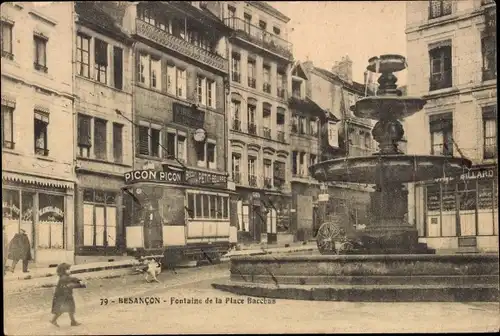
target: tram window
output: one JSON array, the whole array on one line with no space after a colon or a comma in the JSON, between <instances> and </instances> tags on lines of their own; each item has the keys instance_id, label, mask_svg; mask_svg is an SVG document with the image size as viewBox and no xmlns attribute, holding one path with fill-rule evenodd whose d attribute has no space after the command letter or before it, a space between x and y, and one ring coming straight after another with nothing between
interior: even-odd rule
<instances>
[{"instance_id":1,"label":"tram window","mask_svg":"<svg viewBox=\"0 0 500 336\"><path fill-rule=\"evenodd\" d=\"M217 198L218 204L218 208L217 217L218 219L223 218L224 218L224 213L223 215L224 209L224 204L225 198L223 197L219 197Z\"/></svg>"},{"instance_id":2,"label":"tram window","mask_svg":"<svg viewBox=\"0 0 500 336\"><path fill-rule=\"evenodd\" d=\"M216 196L213 195L209 197L210 199L210 213L209 217L212 218L217 218L217 211Z\"/></svg>"},{"instance_id":3,"label":"tram window","mask_svg":"<svg viewBox=\"0 0 500 336\"><path fill-rule=\"evenodd\" d=\"M187 206L188 210L188 217L191 218L195 216L195 195L193 194L188 193L188 202Z\"/></svg>"},{"instance_id":4,"label":"tram window","mask_svg":"<svg viewBox=\"0 0 500 336\"><path fill-rule=\"evenodd\" d=\"M202 195L202 199L203 215L204 218L210 218L209 207L209 199L208 195Z\"/></svg>"},{"instance_id":5,"label":"tram window","mask_svg":"<svg viewBox=\"0 0 500 336\"><path fill-rule=\"evenodd\" d=\"M200 194L196 194L196 199L195 210L196 208L195 214L196 218L201 218L202 216L202 195Z\"/></svg>"},{"instance_id":6,"label":"tram window","mask_svg":"<svg viewBox=\"0 0 500 336\"><path fill-rule=\"evenodd\" d=\"M228 212L228 205L229 199L226 197L224 197L222 198L223 202L223 218L227 218L229 217Z\"/></svg>"}]
</instances>

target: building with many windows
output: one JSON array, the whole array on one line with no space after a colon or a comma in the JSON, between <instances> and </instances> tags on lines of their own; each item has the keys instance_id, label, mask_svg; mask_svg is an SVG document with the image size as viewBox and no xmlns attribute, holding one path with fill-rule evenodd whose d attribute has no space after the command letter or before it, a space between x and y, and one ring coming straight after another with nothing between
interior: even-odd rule
<instances>
[{"instance_id":1,"label":"building with many windows","mask_svg":"<svg viewBox=\"0 0 500 336\"><path fill-rule=\"evenodd\" d=\"M496 17L496 6L494 1L460 1L443 0L439 1L413 1L407 3L407 38L409 73L408 94L412 96L423 96L428 102L423 110L405 120L405 130L408 136L408 153L466 157L473 162L473 169L465 169L460 177L448 177L445 170L442 177L434 181L411 184L409 188L409 219L418 229L421 241L440 251L498 250L497 148Z\"/></svg>"},{"instance_id":2,"label":"building with many windows","mask_svg":"<svg viewBox=\"0 0 500 336\"><path fill-rule=\"evenodd\" d=\"M369 193L372 189L362 185L334 182L321 185L309 175L308 167L317 162L347 156L367 156L376 151L371 133L372 121L355 117L349 107L366 94L371 94L372 90L352 80L352 62L346 57L341 62L337 62L330 71L314 66L310 60L296 65L292 71L292 95L290 99L290 108L292 112L291 146L292 156L292 181L293 207L297 209L292 218L292 226L297 228L298 236L307 240L323 222L328 219L326 215L346 211L357 224L366 224L368 216ZM328 193L328 201L319 201L319 194Z\"/></svg>"},{"instance_id":3,"label":"building with many windows","mask_svg":"<svg viewBox=\"0 0 500 336\"><path fill-rule=\"evenodd\" d=\"M226 155L228 151L226 120L226 86L228 73L227 46L226 42L229 29L221 20L221 8L219 2L121 2L115 6L114 13L121 13L120 19L125 31L129 32L134 40L133 48L132 93L133 119L133 170L147 170L162 173L167 179L161 181L127 180L124 198L125 211L124 215L125 237L128 247L160 251L185 247L213 249L223 243L227 245L230 233L228 174ZM220 250L225 250L228 246L223 245Z\"/></svg>"},{"instance_id":4,"label":"building with many windows","mask_svg":"<svg viewBox=\"0 0 500 336\"><path fill-rule=\"evenodd\" d=\"M238 241L259 241L275 242L279 233L281 241L289 231L290 190L290 156L289 145L290 117L287 104L292 56L291 44L287 40L287 23L290 19L263 1L228 1L223 3L224 22L232 31L229 40L230 74L229 111L229 148L228 157L232 180L234 181L239 198L238 205Z\"/></svg>"},{"instance_id":5,"label":"building with many windows","mask_svg":"<svg viewBox=\"0 0 500 336\"><path fill-rule=\"evenodd\" d=\"M58 2L46 3L22 2L8 2L2 4L1 21L1 74L2 178L3 238L4 248L11 238L22 229L26 231L32 247L31 252L35 262L40 265L57 264L64 261L73 263L74 245L74 138L72 46L74 29L73 20L73 4Z\"/></svg>"},{"instance_id":6,"label":"building with many windows","mask_svg":"<svg viewBox=\"0 0 500 336\"><path fill-rule=\"evenodd\" d=\"M132 38L121 29L121 22L114 19L106 10L106 5L98 2L75 2L76 20L76 29L74 39L75 106L76 118L76 170L78 181L76 192L75 229L75 251L77 263L94 259L98 256L119 256L123 254L125 245L124 237L122 197L123 177L126 172L132 169L133 158L132 145L132 125L128 120L132 120Z\"/></svg>"}]
</instances>

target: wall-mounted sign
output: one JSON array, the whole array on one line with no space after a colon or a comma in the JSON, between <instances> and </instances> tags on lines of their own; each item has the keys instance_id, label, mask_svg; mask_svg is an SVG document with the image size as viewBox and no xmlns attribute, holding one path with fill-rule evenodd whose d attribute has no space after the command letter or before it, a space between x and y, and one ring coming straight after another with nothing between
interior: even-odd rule
<instances>
[{"instance_id":1,"label":"wall-mounted sign","mask_svg":"<svg viewBox=\"0 0 500 336\"><path fill-rule=\"evenodd\" d=\"M460 175L459 179L463 181L465 180L488 179L494 178L496 175L496 168L474 168L469 170L463 174ZM434 179L435 182L446 183L447 183L451 182L455 180L455 178L451 176L445 176L447 177L443 177Z\"/></svg>"},{"instance_id":2,"label":"wall-mounted sign","mask_svg":"<svg viewBox=\"0 0 500 336\"><path fill-rule=\"evenodd\" d=\"M206 139L206 133L205 129L201 128L199 128L194 132L193 137L195 141L201 143L205 141Z\"/></svg>"},{"instance_id":3,"label":"wall-mounted sign","mask_svg":"<svg viewBox=\"0 0 500 336\"><path fill-rule=\"evenodd\" d=\"M339 147L338 138L338 124L335 122L329 121L327 126L328 128L328 144L332 147Z\"/></svg>"},{"instance_id":4,"label":"wall-mounted sign","mask_svg":"<svg viewBox=\"0 0 500 336\"><path fill-rule=\"evenodd\" d=\"M216 174L208 172L197 171L193 170L186 170L186 182L191 185L206 185L227 184L227 176L225 175Z\"/></svg>"},{"instance_id":5,"label":"wall-mounted sign","mask_svg":"<svg viewBox=\"0 0 500 336\"><path fill-rule=\"evenodd\" d=\"M64 216L64 212L60 209L56 207L52 206L48 206L39 210L39 216L43 216L45 214L50 213L60 216L58 217L62 217Z\"/></svg>"},{"instance_id":6,"label":"wall-mounted sign","mask_svg":"<svg viewBox=\"0 0 500 336\"><path fill-rule=\"evenodd\" d=\"M227 176L213 173L194 170L181 170L165 169L164 171L146 170L141 170L131 171L124 174L125 182L127 184L131 184L141 182L163 183L172 184L186 184L200 186L206 185L207 186L222 187L226 188L227 184Z\"/></svg>"},{"instance_id":7,"label":"wall-mounted sign","mask_svg":"<svg viewBox=\"0 0 500 336\"><path fill-rule=\"evenodd\" d=\"M173 103L173 121L176 123L188 126L192 128L200 129L203 128L204 124L205 113L194 105L193 106L189 106L177 103Z\"/></svg>"},{"instance_id":8,"label":"wall-mounted sign","mask_svg":"<svg viewBox=\"0 0 500 336\"><path fill-rule=\"evenodd\" d=\"M325 193L326 194L319 194L318 197L318 201L321 202L325 202L329 200L329 194Z\"/></svg>"}]
</instances>

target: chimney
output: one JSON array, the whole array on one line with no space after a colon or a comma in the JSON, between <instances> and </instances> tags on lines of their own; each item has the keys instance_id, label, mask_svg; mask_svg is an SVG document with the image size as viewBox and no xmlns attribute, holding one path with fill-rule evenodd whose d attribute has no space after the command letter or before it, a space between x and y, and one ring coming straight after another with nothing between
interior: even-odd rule
<instances>
[{"instance_id":1,"label":"chimney","mask_svg":"<svg viewBox=\"0 0 500 336\"><path fill-rule=\"evenodd\" d=\"M339 62L335 62L334 66L332 68L331 72L337 75L342 79L350 83L352 83L352 60L347 56L341 58L343 59Z\"/></svg>"}]
</instances>

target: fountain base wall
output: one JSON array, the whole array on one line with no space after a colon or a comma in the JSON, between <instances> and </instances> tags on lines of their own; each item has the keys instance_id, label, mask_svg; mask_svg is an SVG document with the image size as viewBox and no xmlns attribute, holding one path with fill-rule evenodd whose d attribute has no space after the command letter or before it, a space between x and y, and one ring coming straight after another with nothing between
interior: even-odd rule
<instances>
[{"instance_id":1,"label":"fountain base wall","mask_svg":"<svg viewBox=\"0 0 500 336\"><path fill-rule=\"evenodd\" d=\"M318 256L271 256L237 257L231 259L231 276L229 280L212 284L214 288L239 294L264 297L290 299L340 301L464 301L498 301L499 261L498 255L355 255L333 256L322 255Z\"/></svg>"}]
</instances>

